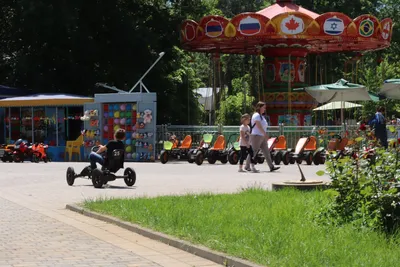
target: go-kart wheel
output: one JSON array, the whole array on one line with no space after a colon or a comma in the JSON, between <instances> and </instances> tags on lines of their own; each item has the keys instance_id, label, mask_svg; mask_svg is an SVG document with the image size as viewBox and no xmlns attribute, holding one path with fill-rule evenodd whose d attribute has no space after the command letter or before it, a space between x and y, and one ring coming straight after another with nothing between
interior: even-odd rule
<instances>
[{"instance_id":1,"label":"go-kart wheel","mask_svg":"<svg viewBox=\"0 0 400 267\"><path fill-rule=\"evenodd\" d=\"M4 158L1 158L2 163L3 162L6 162L7 161L6 158L2 157Z\"/></svg>"},{"instance_id":2,"label":"go-kart wheel","mask_svg":"<svg viewBox=\"0 0 400 267\"><path fill-rule=\"evenodd\" d=\"M75 176L75 172L73 167L68 167L66 174L66 177L67 183L70 187L71 186L74 184Z\"/></svg>"},{"instance_id":3,"label":"go-kart wheel","mask_svg":"<svg viewBox=\"0 0 400 267\"><path fill-rule=\"evenodd\" d=\"M307 165L312 165L313 161L313 154L311 153L307 153L305 156L305 160Z\"/></svg>"},{"instance_id":4,"label":"go-kart wheel","mask_svg":"<svg viewBox=\"0 0 400 267\"><path fill-rule=\"evenodd\" d=\"M124 178L124 180L127 186L133 186L135 184L136 180L136 174L134 170L130 168L126 168L124 172L124 176L128 176Z\"/></svg>"},{"instance_id":5,"label":"go-kart wheel","mask_svg":"<svg viewBox=\"0 0 400 267\"><path fill-rule=\"evenodd\" d=\"M208 163L211 164L215 164L217 160L215 156L211 154L211 156L210 154L207 158Z\"/></svg>"},{"instance_id":6,"label":"go-kart wheel","mask_svg":"<svg viewBox=\"0 0 400 267\"><path fill-rule=\"evenodd\" d=\"M238 163L239 159L239 153L236 151L231 151L228 156L228 160L230 164L235 165Z\"/></svg>"},{"instance_id":7,"label":"go-kart wheel","mask_svg":"<svg viewBox=\"0 0 400 267\"><path fill-rule=\"evenodd\" d=\"M93 170L91 175L92 177L92 183L95 188L102 188L103 184L104 184L103 179L103 175L102 171L96 168L96 169Z\"/></svg>"},{"instance_id":8,"label":"go-kart wheel","mask_svg":"<svg viewBox=\"0 0 400 267\"><path fill-rule=\"evenodd\" d=\"M167 151L161 151L160 158L161 163L164 164L168 162L168 160L169 156Z\"/></svg>"},{"instance_id":9,"label":"go-kart wheel","mask_svg":"<svg viewBox=\"0 0 400 267\"><path fill-rule=\"evenodd\" d=\"M288 165L290 162L290 154L288 153L284 153L282 157L282 161L284 165Z\"/></svg>"},{"instance_id":10,"label":"go-kart wheel","mask_svg":"<svg viewBox=\"0 0 400 267\"><path fill-rule=\"evenodd\" d=\"M262 164L264 163L265 159L263 157L257 156L256 161L257 159L257 163Z\"/></svg>"},{"instance_id":11,"label":"go-kart wheel","mask_svg":"<svg viewBox=\"0 0 400 267\"><path fill-rule=\"evenodd\" d=\"M194 163L196 161L194 160L189 158L188 161L190 163Z\"/></svg>"},{"instance_id":12,"label":"go-kart wheel","mask_svg":"<svg viewBox=\"0 0 400 267\"><path fill-rule=\"evenodd\" d=\"M274 158L274 161L275 165L280 165L281 161L282 161L282 157L281 153L277 153Z\"/></svg>"},{"instance_id":13,"label":"go-kart wheel","mask_svg":"<svg viewBox=\"0 0 400 267\"><path fill-rule=\"evenodd\" d=\"M200 164L201 166L204 160L204 156L203 152L199 151L196 154L195 159L195 163L200 166Z\"/></svg>"},{"instance_id":14,"label":"go-kart wheel","mask_svg":"<svg viewBox=\"0 0 400 267\"><path fill-rule=\"evenodd\" d=\"M222 164L226 164L228 161L228 157L229 156L225 155L220 159L220 161Z\"/></svg>"},{"instance_id":15,"label":"go-kart wheel","mask_svg":"<svg viewBox=\"0 0 400 267\"><path fill-rule=\"evenodd\" d=\"M32 161L36 163L39 163L39 157L37 155L33 155L32 157Z\"/></svg>"},{"instance_id":16,"label":"go-kart wheel","mask_svg":"<svg viewBox=\"0 0 400 267\"><path fill-rule=\"evenodd\" d=\"M313 156L312 162L313 160L314 165L318 165L317 166L321 163L322 159L321 154L322 153L318 152Z\"/></svg>"},{"instance_id":17,"label":"go-kart wheel","mask_svg":"<svg viewBox=\"0 0 400 267\"><path fill-rule=\"evenodd\" d=\"M299 158L294 161L298 164L302 164L303 159Z\"/></svg>"},{"instance_id":18,"label":"go-kart wheel","mask_svg":"<svg viewBox=\"0 0 400 267\"><path fill-rule=\"evenodd\" d=\"M13 161L17 163L20 162L22 162L22 159L17 155L13 155Z\"/></svg>"}]
</instances>

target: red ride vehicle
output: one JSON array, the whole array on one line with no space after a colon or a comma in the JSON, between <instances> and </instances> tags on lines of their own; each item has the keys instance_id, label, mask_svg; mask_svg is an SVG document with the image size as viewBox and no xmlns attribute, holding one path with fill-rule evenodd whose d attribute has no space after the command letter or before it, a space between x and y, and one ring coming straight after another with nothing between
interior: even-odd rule
<instances>
[{"instance_id":1,"label":"red ride vehicle","mask_svg":"<svg viewBox=\"0 0 400 267\"><path fill-rule=\"evenodd\" d=\"M24 140L20 139L19 139L15 142L14 146L15 145L13 153L13 158L14 162L23 162L26 158L30 158L32 154L31 153L31 148L28 142Z\"/></svg>"},{"instance_id":2,"label":"red ride vehicle","mask_svg":"<svg viewBox=\"0 0 400 267\"><path fill-rule=\"evenodd\" d=\"M48 145L44 145L43 143L36 143L32 146L31 150L32 154L32 161L37 163L42 160L43 162L47 163L49 160L47 154Z\"/></svg>"}]
</instances>

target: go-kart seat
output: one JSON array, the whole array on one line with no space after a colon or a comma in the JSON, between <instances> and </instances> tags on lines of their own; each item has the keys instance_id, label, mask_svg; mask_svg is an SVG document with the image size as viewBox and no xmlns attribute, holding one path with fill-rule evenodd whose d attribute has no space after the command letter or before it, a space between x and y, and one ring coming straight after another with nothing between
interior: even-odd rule
<instances>
[{"instance_id":1,"label":"go-kart seat","mask_svg":"<svg viewBox=\"0 0 400 267\"><path fill-rule=\"evenodd\" d=\"M181 149L190 149L192 144L192 137L189 135L185 136L185 137L180 147L178 148Z\"/></svg>"},{"instance_id":2,"label":"go-kart seat","mask_svg":"<svg viewBox=\"0 0 400 267\"><path fill-rule=\"evenodd\" d=\"M114 150L113 150L110 158L105 158L105 161L103 167L104 168L113 173L116 173L119 169L124 168L124 150L120 149L116 149Z\"/></svg>"},{"instance_id":3,"label":"go-kart seat","mask_svg":"<svg viewBox=\"0 0 400 267\"><path fill-rule=\"evenodd\" d=\"M349 139L346 137L344 137L338 144L336 150L339 151L344 151L346 146L347 146Z\"/></svg>"},{"instance_id":4,"label":"go-kart seat","mask_svg":"<svg viewBox=\"0 0 400 267\"><path fill-rule=\"evenodd\" d=\"M274 150L285 150L287 149L287 145L285 136L282 135L278 137L278 140L275 146Z\"/></svg>"},{"instance_id":5,"label":"go-kart seat","mask_svg":"<svg viewBox=\"0 0 400 267\"><path fill-rule=\"evenodd\" d=\"M317 142L315 137L314 136L310 136L307 143L305 145L304 150L307 151L315 151L317 148Z\"/></svg>"},{"instance_id":6,"label":"go-kart seat","mask_svg":"<svg viewBox=\"0 0 400 267\"><path fill-rule=\"evenodd\" d=\"M220 151L225 149L225 139L223 135L219 135L217 139L214 144L214 146L209 150L215 150Z\"/></svg>"}]
</instances>

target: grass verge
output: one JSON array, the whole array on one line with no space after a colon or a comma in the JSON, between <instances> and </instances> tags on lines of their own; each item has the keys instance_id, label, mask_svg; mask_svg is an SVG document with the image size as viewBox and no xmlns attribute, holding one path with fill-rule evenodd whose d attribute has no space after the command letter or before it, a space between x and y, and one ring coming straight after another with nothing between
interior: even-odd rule
<instances>
[{"instance_id":1,"label":"grass verge","mask_svg":"<svg viewBox=\"0 0 400 267\"><path fill-rule=\"evenodd\" d=\"M272 192L256 189L249 189L236 194L224 194L218 195L208 194L177 196L166 196L154 198L122 199L102 199L85 201L84 207L93 211L113 216L131 222L198 244L204 245L212 249L268 266L398 266L398 256L400 252L399 241L399 235L388 240L385 236L367 229L361 231L353 229L350 225L342 227L333 227L327 223L323 225L316 223L315 218L321 208L329 201L329 197L323 192L302 192L291 190Z\"/></svg>"}]
</instances>

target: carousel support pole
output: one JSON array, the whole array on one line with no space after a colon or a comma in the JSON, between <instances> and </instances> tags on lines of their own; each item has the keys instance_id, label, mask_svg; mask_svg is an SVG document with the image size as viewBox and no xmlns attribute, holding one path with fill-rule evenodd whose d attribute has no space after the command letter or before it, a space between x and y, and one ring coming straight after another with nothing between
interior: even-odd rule
<instances>
[{"instance_id":1,"label":"carousel support pole","mask_svg":"<svg viewBox=\"0 0 400 267\"><path fill-rule=\"evenodd\" d=\"M67 117L66 124L66 135L68 141L69 139L69 118L68 120L69 114L69 110L67 105L66 110L66 119Z\"/></svg>"},{"instance_id":2,"label":"carousel support pole","mask_svg":"<svg viewBox=\"0 0 400 267\"><path fill-rule=\"evenodd\" d=\"M8 115L9 121L9 130L8 128L9 132L9 139L8 143L10 143L11 139L11 132L12 134L11 127L11 107L7 108L9 109L9 117Z\"/></svg>"},{"instance_id":3,"label":"carousel support pole","mask_svg":"<svg viewBox=\"0 0 400 267\"><path fill-rule=\"evenodd\" d=\"M55 115L56 119L55 122L56 120L56 144L57 148L59 145L58 130L58 108L56 105L56 111Z\"/></svg>"},{"instance_id":4,"label":"carousel support pole","mask_svg":"<svg viewBox=\"0 0 400 267\"><path fill-rule=\"evenodd\" d=\"M262 101L266 100L264 98L265 93L264 91L263 76L262 62L261 53L259 56L259 67L260 75L261 83L262 97ZM261 101L261 98L260 99Z\"/></svg>"},{"instance_id":5,"label":"carousel support pole","mask_svg":"<svg viewBox=\"0 0 400 267\"><path fill-rule=\"evenodd\" d=\"M34 114L33 107L31 107L31 124L32 130L31 128L32 143L33 143L35 142L34 137Z\"/></svg>"},{"instance_id":6,"label":"carousel support pole","mask_svg":"<svg viewBox=\"0 0 400 267\"><path fill-rule=\"evenodd\" d=\"M319 84L318 83L318 55L316 55L315 62L315 85Z\"/></svg>"},{"instance_id":7,"label":"carousel support pole","mask_svg":"<svg viewBox=\"0 0 400 267\"><path fill-rule=\"evenodd\" d=\"M290 76L292 76L291 69L292 71L291 64L292 64L291 61L291 54L289 54L289 68L288 85L288 118L290 118L292 110L291 109L291 81L292 77Z\"/></svg>"}]
</instances>

